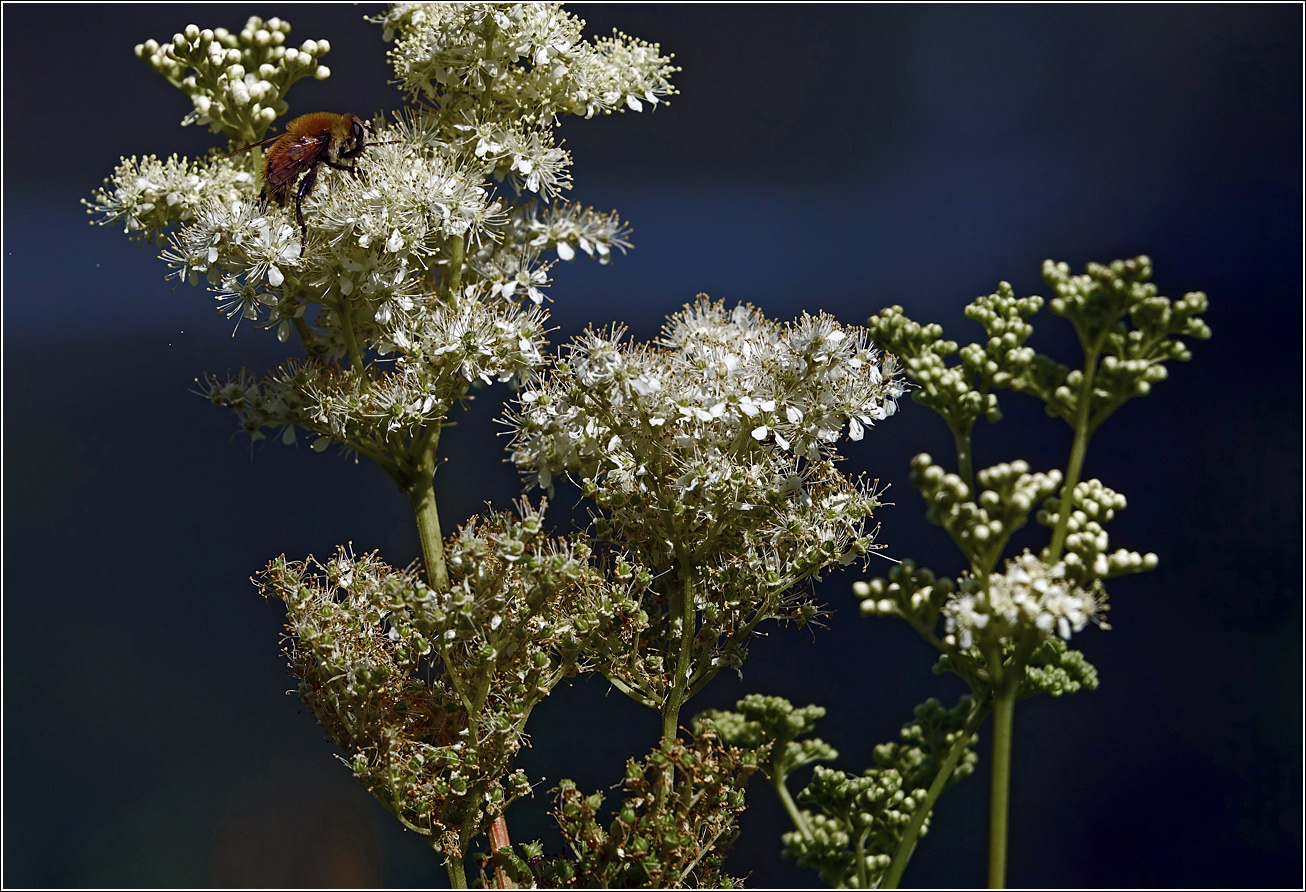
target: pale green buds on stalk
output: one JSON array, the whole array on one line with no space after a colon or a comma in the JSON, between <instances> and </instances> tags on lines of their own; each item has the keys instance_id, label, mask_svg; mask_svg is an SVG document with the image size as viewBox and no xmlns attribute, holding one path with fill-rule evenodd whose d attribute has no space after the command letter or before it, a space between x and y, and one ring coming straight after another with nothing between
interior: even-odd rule
<instances>
[{"instance_id":1,"label":"pale green buds on stalk","mask_svg":"<svg viewBox=\"0 0 1306 892\"><path fill-rule=\"evenodd\" d=\"M946 529L963 552L977 565L983 565L986 557L998 552L1012 534L1025 525L1031 509L1054 492L1061 483L1061 472L1029 473L1029 465L1022 461L999 464L977 473L977 481L983 488L975 499L970 499L970 489L958 475L949 473L934 463L928 454L922 453L913 459L910 480L927 502L927 520Z\"/></svg>"},{"instance_id":2,"label":"pale green buds on stalk","mask_svg":"<svg viewBox=\"0 0 1306 892\"><path fill-rule=\"evenodd\" d=\"M830 761L839 755L820 739L794 739L812 732L824 709L816 706L797 708L783 698L751 695L736 703L737 712L707 711L694 720L696 729L713 728L731 745L755 749L759 763L786 805L797 829L784 835L784 857L818 872L823 882L837 888L874 888L880 885L907 830L915 818L920 826L912 841L927 830L932 799L927 791L947 755L956 747L949 785L973 773L976 755L970 748L975 739L964 727L975 714L973 700L967 696L951 711L932 699L914 709L916 718L901 728L902 743L887 743L874 748L874 766L859 776L820 766L814 768L811 783L796 796L799 803L815 805L815 810L799 810L789 797L785 782L795 770L813 761Z\"/></svg>"},{"instance_id":3,"label":"pale green buds on stalk","mask_svg":"<svg viewBox=\"0 0 1306 892\"><path fill-rule=\"evenodd\" d=\"M207 125L212 132L225 134L232 149L260 141L270 124L289 109L284 97L292 83L308 75L322 81L331 74L328 68L317 61L331 49L327 41L306 40L298 49L286 45L290 24L276 17L265 22L258 17L251 17L237 35L223 28L201 30L193 24L164 44L151 40L136 46L135 54L190 98L195 108L181 123Z\"/></svg>"},{"instance_id":4,"label":"pale green buds on stalk","mask_svg":"<svg viewBox=\"0 0 1306 892\"><path fill-rule=\"evenodd\" d=\"M1068 574L1085 586L1096 580L1150 570L1157 566L1158 558L1154 553L1142 554L1121 549L1109 553L1109 537L1102 526L1127 505L1125 497L1105 486L1098 480L1093 479L1077 484L1074 490L1074 509L1067 520L1064 559ZM1042 526L1055 527L1059 520L1059 498L1049 498L1035 518Z\"/></svg>"}]
</instances>

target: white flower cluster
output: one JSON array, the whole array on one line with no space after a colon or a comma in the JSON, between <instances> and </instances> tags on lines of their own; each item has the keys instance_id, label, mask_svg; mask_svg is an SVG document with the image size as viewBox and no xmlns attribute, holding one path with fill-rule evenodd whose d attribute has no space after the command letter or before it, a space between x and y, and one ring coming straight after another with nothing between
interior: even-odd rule
<instances>
[{"instance_id":1,"label":"white flower cluster","mask_svg":"<svg viewBox=\"0 0 1306 892\"><path fill-rule=\"evenodd\" d=\"M1005 574L990 574L987 594L981 589L975 577L965 576L958 590L943 606L948 643L966 650L973 646L976 634L984 630L998 638L1009 639L1022 629L1034 629L1041 638L1056 634L1066 641L1090 621L1109 629L1102 615L1107 608L1105 592L1097 581L1087 590L1068 578L1064 561L1049 565L1027 550L1021 556L1007 562Z\"/></svg>"},{"instance_id":2,"label":"white flower cluster","mask_svg":"<svg viewBox=\"0 0 1306 892\"><path fill-rule=\"evenodd\" d=\"M165 160L149 155L139 159L135 156L122 161L91 201L82 200L98 225L122 222L125 233L134 239L160 245L166 242L165 232L176 225L194 223L210 205L228 205L248 195L257 181L254 174L228 159L190 160L174 155Z\"/></svg>"},{"instance_id":3,"label":"white flower cluster","mask_svg":"<svg viewBox=\"0 0 1306 892\"><path fill-rule=\"evenodd\" d=\"M205 393L213 403L234 409L244 431L254 440L265 439L264 429L276 428L286 444L294 442L296 426L314 435L313 446L320 451L334 441L380 461L403 462L412 438L443 422L454 403L466 398L470 389L497 381L516 383L544 362L544 315L538 308L523 309L510 305L493 308L489 303L468 299L451 306L437 302L423 305L416 315L418 336L396 360L394 371L365 380L321 360L292 360L258 382L245 374L225 380L209 379Z\"/></svg>"},{"instance_id":4,"label":"white flower cluster","mask_svg":"<svg viewBox=\"0 0 1306 892\"><path fill-rule=\"evenodd\" d=\"M834 445L843 430L858 438L867 426L892 414L902 390L894 365L870 346L862 329L841 326L828 316L806 316L788 325L769 321L750 305L729 309L703 298L671 317L659 342L649 345L625 343L622 331L588 332L568 345L553 371L522 389L513 461L546 490L560 474L577 475L603 513L595 530L653 573L662 589L688 585L713 632L696 658L697 672L703 675L723 665L737 665L751 629L762 619L784 616L782 594L834 564L848 564L871 548L863 523L879 503L866 483L847 478L836 470ZM630 667L627 682L656 701L669 666L647 659L648 666ZM650 606L651 613L668 610L665 598Z\"/></svg>"},{"instance_id":5,"label":"white flower cluster","mask_svg":"<svg viewBox=\"0 0 1306 892\"><path fill-rule=\"evenodd\" d=\"M558 146L554 132L559 116L606 114L654 106L676 92L667 79L677 70L656 46L621 35L592 44L580 37L584 22L563 12L560 4L526 3L399 3L377 18L395 44L389 55L403 90L437 108L467 152L479 159L497 179L509 178L515 188L547 198L570 186L570 154Z\"/></svg>"},{"instance_id":6,"label":"white flower cluster","mask_svg":"<svg viewBox=\"0 0 1306 892\"><path fill-rule=\"evenodd\" d=\"M388 32L401 35L390 57L404 71L441 61L442 71L459 72L427 109L405 112L392 124L373 120L352 174L306 160L298 176L316 175L315 186L281 208L266 200L259 148L236 156L125 160L88 205L101 222L122 222L131 236L167 246L162 256L178 279L207 284L225 315L275 329L283 342L297 331L311 355L331 360L347 356L356 368L368 351L435 356L458 352L461 380L483 381L512 379L530 362L538 362L543 315L521 313L521 302L542 305L553 255L569 261L582 252L604 263L629 247L628 230L618 218L565 202L511 204L493 193L493 178L511 176L517 185L546 198L570 184L569 161L552 143L556 116L571 109L533 93L558 65L571 94L601 66L609 79L656 98L670 94L668 62L637 41L594 49L579 38L581 23L550 5L406 4L383 17ZM326 41L308 41L298 50L286 46L286 21L251 19L239 34L190 26L168 43L146 42L137 52L196 102L193 118L249 144L261 137L272 117L285 111L284 88L305 73L327 74L314 60L330 48ZM539 70L535 79L521 77L521 60Z\"/></svg>"},{"instance_id":7,"label":"white flower cluster","mask_svg":"<svg viewBox=\"0 0 1306 892\"><path fill-rule=\"evenodd\" d=\"M771 322L749 304L730 310L701 296L697 302L671 317L657 346L623 344L621 328L605 333L590 331L567 347L561 372L522 393L516 463L536 476L540 486L550 488L553 476L567 470L623 490L647 489L646 475L655 469L673 474L684 494L729 474L732 464L741 463L756 475L765 463L784 481L791 479L798 458L825 459L842 432L859 441L866 427L893 414L903 389L893 357L880 357L860 328L843 328L830 316L805 316L786 326Z\"/></svg>"},{"instance_id":8,"label":"white flower cluster","mask_svg":"<svg viewBox=\"0 0 1306 892\"><path fill-rule=\"evenodd\" d=\"M641 111L644 102L654 105L676 92L667 79L678 70L654 45L614 32L614 37L591 44L580 36L585 22L562 11L562 3L398 3L376 20L384 25L386 39L397 38L390 56L405 91L435 104L482 108L502 104L514 106L520 116L542 121L567 113L589 117L627 110Z\"/></svg>"}]
</instances>

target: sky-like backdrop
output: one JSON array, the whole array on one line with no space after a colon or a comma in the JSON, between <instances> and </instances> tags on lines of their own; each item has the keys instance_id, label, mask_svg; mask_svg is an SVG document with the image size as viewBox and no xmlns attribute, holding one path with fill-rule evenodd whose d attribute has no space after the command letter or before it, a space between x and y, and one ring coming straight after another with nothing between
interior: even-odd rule
<instances>
[{"instance_id":1,"label":"sky-like backdrop","mask_svg":"<svg viewBox=\"0 0 1306 892\"><path fill-rule=\"evenodd\" d=\"M1130 499L1110 528L1113 545L1160 555L1157 571L1111 582L1111 631L1088 628L1072 641L1101 672L1099 691L1025 701L1016 712L1009 880L1015 887L1298 885L1302 874L1302 7L1296 4L1172 5L579 5L589 38L620 29L677 55L679 96L653 112L565 122L561 132L575 158L573 198L630 220L635 249L610 265L558 264L550 293L556 344L593 325L623 322L641 340L699 292L785 319L822 309L851 324L892 303L965 343L983 334L961 308L1007 279L1019 294L1049 294L1038 273L1045 257L1072 264L1149 254L1163 295L1205 290L1213 336L1147 398L1129 403L1096 434L1085 470ZM91 227L82 204L123 155L203 154L219 137L178 124L190 103L132 54L132 45L195 25L238 29L250 14L289 19L293 41L328 38L331 78L291 89L292 111L377 112L401 107L370 5L13 5L3 6L4 885L9 886L442 885L443 867L357 785L296 697L280 651L281 607L261 600L248 579L277 554L326 556L344 542L403 566L421 554L405 498L374 467L275 443L251 450L232 419L192 392L204 373L272 368L287 352L270 333L224 320L205 291L167 281L156 249L134 247L117 227ZM927 696L954 702L961 683L930 672L935 653L899 621L860 618L851 583L888 569L884 561L828 576L815 592L834 612L823 629L766 628L739 676L718 677L685 715L759 691L829 708L817 732L841 752L836 767L859 772ZM603 790L658 739L658 718L587 676L537 708L520 762L539 786L508 813L514 837L562 845L543 813L558 778ZM898 414L846 449L848 466L892 487L877 518L886 554L957 574L958 558L907 482L909 458L923 450L948 463L952 440L937 416L905 399ZM521 491L495 420L507 393L489 388L444 438L438 497L447 530L490 503L502 509ZM988 726L976 775L945 794L903 880L913 886L978 886L985 876ZM1070 432L1030 398L1002 393L1003 423L976 429L977 467L1023 457L1036 469L1064 467ZM779 854L787 819L758 779L728 868L754 886L819 885ZM1067 363L1079 356L1068 324L1043 312L1033 345ZM572 523L575 496L557 499L555 522ZM1038 546L1043 529L1032 525L1014 544Z\"/></svg>"}]
</instances>

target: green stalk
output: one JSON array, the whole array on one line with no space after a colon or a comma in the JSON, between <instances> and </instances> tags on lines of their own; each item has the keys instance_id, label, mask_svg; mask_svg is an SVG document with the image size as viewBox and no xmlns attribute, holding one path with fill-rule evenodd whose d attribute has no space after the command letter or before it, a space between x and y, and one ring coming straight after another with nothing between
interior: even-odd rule
<instances>
[{"instance_id":1,"label":"green stalk","mask_svg":"<svg viewBox=\"0 0 1306 892\"><path fill-rule=\"evenodd\" d=\"M1083 379L1078 397L1078 407L1074 424L1074 439L1067 469L1065 482L1061 491L1059 517L1049 547L1051 562L1055 563L1060 557L1073 505L1073 491L1081 475L1090 433L1088 424L1097 359L1101 346L1101 339L1086 351Z\"/></svg>"},{"instance_id":2,"label":"green stalk","mask_svg":"<svg viewBox=\"0 0 1306 892\"><path fill-rule=\"evenodd\" d=\"M795 828L802 834L804 838L810 841L812 837L809 826L804 813L798 809L785 783L785 779L777 774L772 774L770 781L776 793Z\"/></svg>"},{"instance_id":3,"label":"green stalk","mask_svg":"<svg viewBox=\"0 0 1306 892\"><path fill-rule=\"evenodd\" d=\"M464 261L465 244L463 236L456 236L451 240L450 259L450 268L447 283L448 287L447 298L451 304L456 304L461 281L461 274Z\"/></svg>"},{"instance_id":4,"label":"green stalk","mask_svg":"<svg viewBox=\"0 0 1306 892\"><path fill-rule=\"evenodd\" d=\"M426 563L428 583L437 590L448 590L449 582L443 546L441 530L434 490L434 478L439 432L439 424L434 422L419 444L415 472L407 493L415 515L424 558Z\"/></svg>"},{"instance_id":5,"label":"green stalk","mask_svg":"<svg viewBox=\"0 0 1306 892\"><path fill-rule=\"evenodd\" d=\"M1014 684L1003 684L995 695L993 702L994 725L990 809L990 829L988 883L990 889L1006 888L1006 874L1012 737L1015 700L1018 686Z\"/></svg>"},{"instance_id":6,"label":"green stalk","mask_svg":"<svg viewBox=\"0 0 1306 892\"><path fill-rule=\"evenodd\" d=\"M681 631L676 666L676 676L662 710L662 743L667 743L677 738L679 713L687 697L687 686L695 627L693 572L687 559L681 559L679 563L683 574L683 584L679 593L673 595L672 609L680 619Z\"/></svg>"},{"instance_id":7,"label":"green stalk","mask_svg":"<svg viewBox=\"0 0 1306 892\"><path fill-rule=\"evenodd\" d=\"M971 490L970 499L974 500L976 496L972 462L970 428L963 432L953 430L958 463L958 472L966 486Z\"/></svg>"},{"instance_id":8,"label":"green stalk","mask_svg":"<svg viewBox=\"0 0 1306 892\"><path fill-rule=\"evenodd\" d=\"M348 299L342 296L337 307L341 316L343 333L352 368L359 377L364 390L370 389L370 381L364 368L362 355L355 335L349 305Z\"/></svg>"},{"instance_id":9,"label":"green stalk","mask_svg":"<svg viewBox=\"0 0 1306 892\"><path fill-rule=\"evenodd\" d=\"M459 857L446 859L445 864L449 879L451 888L458 889L464 889L468 888L463 859L460 855Z\"/></svg>"},{"instance_id":10,"label":"green stalk","mask_svg":"<svg viewBox=\"0 0 1306 892\"><path fill-rule=\"evenodd\" d=\"M887 872L881 883L881 888L896 889L904 871L913 853L925 820L930 813L987 712L986 708L977 706L973 715L949 751L924 799L917 807L904 831Z\"/></svg>"}]
</instances>

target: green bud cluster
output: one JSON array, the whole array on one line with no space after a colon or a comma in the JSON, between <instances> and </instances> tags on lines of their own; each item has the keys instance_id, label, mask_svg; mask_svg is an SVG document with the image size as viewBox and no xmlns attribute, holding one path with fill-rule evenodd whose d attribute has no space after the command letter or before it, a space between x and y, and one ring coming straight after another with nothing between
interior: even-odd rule
<instances>
[{"instance_id":1,"label":"green bud cluster","mask_svg":"<svg viewBox=\"0 0 1306 892\"><path fill-rule=\"evenodd\" d=\"M976 500L970 500L971 489L959 475L946 472L944 467L934 464L930 454L922 453L913 458L910 482L924 496L927 505L926 520L945 528L975 567L992 566L1009 537L1026 523L1030 510L1057 489L1063 479L1060 470L1031 474L1028 464L1023 461L1005 462L980 471L976 478L983 488Z\"/></svg>"},{"instance_id":2,"label":"green bud cluster","mask_svg":"<svg viewBox=\"0 0 1306 892\"><path fill-rule=\"evenodd\" d=\"M786 779L804 764L838 758L834 749L815 737L798 742L795 737L811 733L826 710L816 705L797 708L784 698L752 695L736 702L738 712L708 711L694 720L697 730L715 729L727 743L755 750L760 766L790 810L796 829L783 837L785 857L818 872L823 881L834 887L874 888L883 879L907 827L919 813L923 834L932 802L927 791L951 750L958 745L966 747L953 760L955 767L947 780L948 785L973 773L976 757L965 727L975 712L974 701L967 696L951 711L932 699L914 709L915 719L902 727L899 741L874 748L875 766L858 776L816 765L810 783L797 796L798 802L815 806L815 810L797 810L787 796Z\"/></svg>"},{"instance_id":3,"label":"green bud cluster","mask_svg":"<svg viewBox=\"0 0 1306 892\"><path fill-rule=\"evenodd\" d=\"M1154 553L1141 554L1121 548L1109 553L1109 536L1102 526L1114 517L1115 512L1126 508L1126 498L1095 479L1078 483L1073 490L1073 509L1066 521L1065 553L1063 557L1068 575L1081 585L1088 586L1096 580L1154 569L1159 560ZM1036 515L1039 524L1055 529L1061 519L1059 497L1049 497Z\"/></svg>"},{"instance_id":4,"label":"green bud cluster","mask_svg":"<svg viewBox=\"0 0 1306 892\"><path fill-rule=\"evenodd\" d=\"M933 628L942 606L956 589L953 580L947 577L939 578L928 568L919 568L909 559L905 559L890 571L887 579L879 577L854 583L854 594L861 599L860 609L863 616L882 615L887 616L898 615L909 619L913 624L926 628Z\"/></svg>"},{"instance_id":5,"label":"green bud cluster","mask_svg":"<svg viewBox=\"0 0 1306 892\"><path fill-rule=\"evenodd\" d=\"M572 780L564 780L554 789L556 817L572 857L545 857L538 842L502 850L482 859L482 871L491 866L503 869L514 883L527 886L624 888L643 887L737 888L740 881L721 872L723 861L735 834L737 816L744 810L744 787L758 766L748 751L724 743L712 726L705 724L692 742L668 740L642 760L629 760L622 784L624 791L620 803L608 807L604 793L583 794Z\"/></svg>"},{"instance_id":6,"label":"green bud cluster","mask_svg":"<svg viewBox=\"0 0 1306 892\"><path fill-rule=\"evenodd\" d=\"M934 669L960 675L985 713L992 708L1008 742L1014 700L1040 693L1056 696L1098 686L1097 671L1065 641L1091 623L1107 629L1104 579L1155 568L1157 555L1111 548L1105 526L1127 501L1097 479L1080 480L1089 441L1102 422L1128 399L1145 394L1167 375L1165 362L1189 360L1190 352L1179 338L1207 339L1211 332L1199 316L1209 306L1205 294L1193 291L1176 301L1161 296L1151 282L1152 261L1144 256L1089 266L1084 275L1072 276L1066 264L1045 261L1041 273L1054 292L1048 309L1073 323L1085 361L1074 370L1027 347L1043 297L1017 298L1009 282L971 302L964 314L984 328L986 340L958 347L937 324L922 325L907 318L900 306L886 308L867 322L877 345L897 355L916 387L912 398L938 412L954 435L958 469L954 474L923 453L912 459L910 482L924 496L927 520L946 529L970 566L954 582L904 559L889 575L853 584L863 615L900 616L942 653ZM929 783L932 795L971 770L973 752L940 771L943 747L876 748L877 770L900 772L895 793L888 774L857 782L823 769L804 796L825 800L826 818L785 836L798 858L835 885L897 884L923 822L915 821L892 854L889 871L872 879L868 839L857 835L857 821L848 817L849 802L887 803ZM980 415L995 423L1002 418L994 391L1002 387L1043 400L1047 415L1063 419L1075 433L1066 469L1033 474L1025 461L1002 462L974 473L970 431ZM1038 523L1053 530L1049 544L1036 554L1029 551L1003 562L1006 545L1035 509ZM983 713L966 709L976 723ZM1009 749L994 758L1009 760Z\"/></svg>"},{"instance_id":7,"label":"green bud cluster","mask_svg":"<svg viewBox=\"0 0 1306 892\"><path fill-rule=\"evenodd\" d=\"M817 761L832 761L838 757L837 751L820 739L814 738L798 741L796 737L812 733L816 720L826 715L826 708L814 705L798 708L782 697L751 694L736 703L737 712L709 710L699 714L693 721L696 734L708 727L714 728L724 742L733 746L757 751L760 768L771 781L781 783L802 766Z\"/></svg>"},{"instance_id":8,"label":"green bud cluster","mask_svg":"<svg viewBox=\"0 0 1306 892\"><path fill-rule=\"evenodd\" d=\"M298 49L285 45L291 24L275 17L266 21L252 16L237 35L224 28L201 29L192 23L166 43L150 40L135 47L135 54L190 98L194 107L181 124L204 123L213 132L225 135L233 149L257 143L275 119L288 111L285 95L294 82L308 75L323 81L331 72L318 60L331 49L327 41L306 40Z\"/></svg>"},{"instance_id":9,"label":"green bud cluster","mask_svg":"<svg viewBox=\"0 0 1306 892\"><path fill-rule=\"evenodd\" d=\"M874 750L874 762L881 768L894 768L902 775L904 784L907 788L926 788L932 783L949 751L964 733L965 726L974 710L974 698L967 696L960 699L956 707L947 710L935 697L913 708L914 720L903 725L900 734L904 743L889 743L878 745ZM967 748L948 778L945 788L971 775L978 758L974 751ZM967 743L967 747L977 739L973 735Z\"/></svg>"},{"instance_id":10,"label":"green bud cluster","mask_svg":"<svg viewBox=\"0 0 1306 892\"><path fill-rule=\"evenodd\" d=\"M1021 684L1018 696L1022 698L1042 693L1057 697L1083 689L1094 690L1099 686L1097 669L1086 660L1080 651L1069 649L1065 641L1055 637L1049 637L1040 644L1031 655L1025 669L1025 677Z\"/></svg>"},{"instance_id":11,"label":"green bud cluster","mask_svg":"<svg viewBox=\"0 0 1306 892\"><path fill-rule=\"evenodd\" d=\"M958 342L942 339L942 327L937 324L921 325L906 317L902 307L894 305L867 320L867 328L874 342L887 352L896 355L917 387L912 394L913 401L937 411L955 431L969 431L977 417L985 417L994 422L1001 418L996 396L987 392L987 386L975 386L974 377L977 370L972 361L949 367L945 358L958 352Z\"/></svg>"},{"instance_id":12,"label":"green bud cluster","mask_svg":"<svg viewBox=\"0 0 1306 892\"><path fill-rule=\"evenodd\" d=\"M1203 292L1188 292L1178 301L1159 296L1157 287L1149 281L1153 272L1150 258L1141 256L1128 260L1117 260L1108 265L1088 263L1085 275L1072 276L1066 263L1043 262L1043 278L1057 295L1049 303L1050 311L1071 321L1086 353L1094 362L1087 414L1088 431L1093 431L1126 400L1149 393L1152 385L1168 377L1164 362L1190 360L1191 352L1176 336L1206 340L1212 332L1198 314L1206 312L1209 300ZM1086 381L1084 372L1077 370L1065 375L1064 383L1044 398L1049 401L1048 412L1063 418L1073 427L1080 412ZM1132 328L1123 321L1128 318Z\"/></svg>"}]
</instances>

